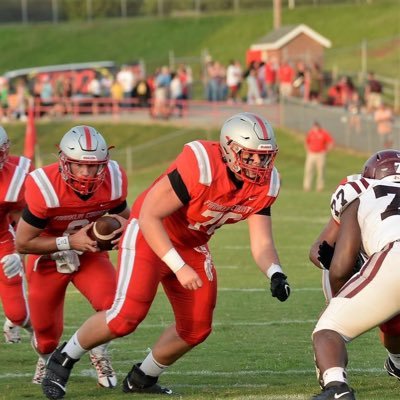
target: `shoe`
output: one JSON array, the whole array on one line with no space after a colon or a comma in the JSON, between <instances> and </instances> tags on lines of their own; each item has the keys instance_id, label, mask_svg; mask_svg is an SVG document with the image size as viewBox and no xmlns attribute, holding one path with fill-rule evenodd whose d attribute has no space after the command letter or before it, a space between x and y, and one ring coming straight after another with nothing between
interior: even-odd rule
<instances>
[{"instance_id":1,"label":"shoe","mask_svg":"<svg viewBox=\"0 0 400 400\"><path fill-rule=\"evenodd\" d=\"M151 394L160 394L171 395L173 394L172 390L161 386L157 384L158 377L154 377L147 375L139 368L141 364L135 364L124 380L123 383L123 391L127 393L132 392L136 393Z\"/></svg>"},{"instance_id":2,"label":"shoe","mask_svg":"<svg viewBox=\"0 0 400 400\"><path fill-rule=\"evenodd\" d=\"M36 365L36 369L34 375L32 379L32 383L40 385L42 382L45 374L46 364L43 358L41 357L39 357Z\"/></svg>"},{"instance_id":3,"label":"shoe","mask_svg":"<svg viewBox=\"0 0 400 400\"><path fill-rule=\"evenodd\" d=\"M92 364L96 370L98 378L98 382L99 386L107 388L112 388L116 387L117 383L117 378L115 373L112 367L110 358L107 352L100 355L95 354L91 351L89 355Z\"/></svg>"},{"instance_id":4,"label":"shoe","mask_svg":"<svg viewBox=\"0 0 400 400\"><path fill-rule=\"evenodd\" d=\"M332 382L329 386L325 387L321 393L312 397L311 399L318 400L356 400L353 389L349 387L346 383L340 382Z\"/></svg>"},{"instance_id":5,"label":"shoe","mask_svg":"<svg viewBox=\"0 0 400 400\"><path fill-rule=\"evenodd\" d=\"M389 357L385 360L384 367L384 368L390 376L392 376L400 380L400 369L396 368L390 358Z\"/></svg>"},{"instance_id":6,"label":"shoe","mask_svg":"<svg viewBox=\"0 0 400 400\"><path fill-rule=\"evenodd\" d=\"M47 362L45 370L45 375L42 381L42 391L47 398L54 400L63 398L66 392L66 385L73 366L78 360L70 358L67 354L62 352L62 350L67 343L63 343L63 345L56 349L52 354Z\"/></svg>"},{"instance_id":7,"label":"shoe","mask_svg":"<svg viewBox=\"0 0 400 400\"><path fill-rule=\"evenodd\" d=\"M20 343L21 341L20 331L20 327L16 325L15 325L9 320L7 318L3 326L3 331L5 339L5 343L9 344L13 344Z\"/></svg>"}]
</instances>

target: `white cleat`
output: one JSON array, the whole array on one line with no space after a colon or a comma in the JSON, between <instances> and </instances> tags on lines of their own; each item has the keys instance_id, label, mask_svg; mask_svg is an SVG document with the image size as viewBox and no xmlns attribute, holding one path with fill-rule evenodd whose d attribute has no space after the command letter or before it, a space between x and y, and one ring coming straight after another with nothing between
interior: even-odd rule
<instances>
[{"instance_id":1,"label":"white cleat","mask_svg":"<svg viewBox=\"0 0 400 400\"><path fill-rule=\"evenodd\" d=\"M20 327L14 324L9 320L7 318L3 326L3 334L4 332L5 343L9 344L13 344L20 343L21 341L20 331Z\"/></svg>"},{"instance_id":2,"label":"white cleat","mask_svg":"<svg viewBox=\"0 0 400 400\"><path fill-rule=\"evenodd\" d=\"M108 354L104 353L100 355L95 353L92 350L89 355L91 362L95 369L98 377L98 382L99 386L106 388L110 388L111 389L116 387L117 383L117 378L115 372L112 367L110 358Z\"/></svg>"}]
</instances>

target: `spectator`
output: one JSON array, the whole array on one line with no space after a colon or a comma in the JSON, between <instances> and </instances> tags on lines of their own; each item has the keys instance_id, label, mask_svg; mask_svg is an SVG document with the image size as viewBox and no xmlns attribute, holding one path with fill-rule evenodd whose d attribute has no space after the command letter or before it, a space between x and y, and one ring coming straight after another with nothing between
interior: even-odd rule
<instances>
[{"instance_id":1,"label":"spectator","mask_svg":"<svg viewBox=\"0 0 400 400\"><path fill-rule=\"evenodd\" d=\"M95 73L90 81L89 81L87 90L92 99L92 106L91 110L94 115L98 114L99 110L99 100L101 97L101 84L97 73Z\"/></svg>"},{"instance_id":2,"label":"spectator","mask_svg":"<svg viewBox=\"0 0 400 400\"><path fill-rule=\"evenodd\" d=\"M184 99L183 88L182 82L176 72L173 72L171 75L170 92L170 96L171 100L170 109L171 114L173 114L175 110L175 108L178 112L178 116L181 117L183 116L183 103Z\"/></svg>"},{"instance_id":3,"label":"spectator","mask_svg":"<svg viewBox=\"0 0 400 400\"><path fill-rule=\"evenodd\" d=\"M250 65L246 79L247 85L247 104L251 105L255 104L260 106L263 102L260 91L260 88L258 78L258 64L259 63L255 62Z\"/></svg>"},{"instance_id":4,"label":"spectator","mask_svg":"<svg viewBox=\"0 0 400 400\"><path fill-rule=\"evenodd\" d=\"M323 75L320 67L318 63L314 63L312 66L310 73L310 84L309 99L310 101L319 102L321 101L322 90L323 88Z\"/></svg>"},{"instance_id":5,"label":"spectator","mask_svg":"<svg viewBox=\"0 0 400 400\"><path fill-rule=\"evenodd\" d=\"M369 72L368 74L366 87L365 88L364 97L368 113L373 112L381 105L382 101L382 94L383 90L381 82L376 79L374 72Z\"/></svg>"},{"instance_id":6,"label":"spectator","mask_svg":"<svg viewBox=\"0 0 400 400\"><path fill-rule=\"evenodd\" d=\"M280 96L284 97L288 97L292 95L294 76L295 78L295 71L287 61L284 61L280 66L278 72L279 90Z\"/></svg>"},{"instance_id":7,"label":"spectator","mask_svg":"<svg viewBox=\"0 0 400 400\"><path fill-rule=\"evenodd\" d=\"M8 82L6 78L0 77L0 122L8 122L9 120L10 115L9 100L9 87Z\"/></svg>"},{"instance_id":8,"label":"spectator","mask_svg":"<svg viewBox=\"0 0 400 400\"><path fill-rule=\"evenodd\" d=\"M22 121L26 121L26 111L29 95L28 89L26 83L24 79L19 79L16 83L15 94L15 101L13 109L14 114L15 118Z\"/></svg>"},{"instance_id":9,"label":"spectator","mask_svg":"<svg viewBox=\"0 0 400 400\"><path fill-rule=\"evenodd\" d=\"M252 253L255 261L262 273L271 279L270 285L272 296L286 302L291 290L281 268L273 240L270 208L279 192L279 175L273 163L278 149L271 125L262 117L249 113L239 113L228 119L222 127L219 142L196 141L186 144L182 152L170 166L136 201L132 209L131 218L123 237L119 258L119 285L113 307L106 312L97 313L87 320L66 344L53 353L46 367L46 376L42 385L44 393L53 399L62 399L72 367L86 351L96 344L127 335L135 330L148 313L157 291L158 285L162 284L174 311L175 321L165 329L152 351L147 355L142 363L134 364L123 383L123 391L139 394L172 394L171 390L157 384L160 375L177 360L207 338L211 332L213 315L217 292L217 274L208 245L215 230L223 225L248 220Z\"/></svg>"},{"instance_id":10,"label":"spectator","mask_svg":"<svg viewBox=\"0 0 400 400\"><path fill-rule=\"evenodd\" d=\"M361 111L361 106L362 108L361 100L359 94L357 90L354 90L352 93L350 98L347 104L347 110L349 114L349 118L348 120L349 126L351 131L354 131L358 135L361 131L361 117L360 119Z\"/></svg>"},{"instance_id":11,"label":"spectator","mask_svg":"<svg viewBox=\"0 0 400 400\"><path fill-rule=\"evenodd\" d=\"M34 376L33 383L40 384L43 378L45 362L57 346L62 335L64 324L64 305L67 288L71 282L86 297L95 310L103 310L111 306L116 286L116 273L107 252L100 252L95 241L90 238L87 233L94 220L106 213L114 214L124 227L129 211L126 203L127 187L126 174L115 161L109 159L109 148L102 135L92 127L84 126L75 126L63 136L59 146L58 162L36 169L27 178L25 186L25 196L27 205L18 224L16 239L17 250L22 254L28 254L26 261L26 271L29 290L28 300L34 334L33 346L39 356ZM107 351L107 345L95 347L89 356L97 373L99 386L114 388L117 380Z\"/></svg>"},{"instance_id":12,"label":"spectator","mask_svg":"<svg viewBox=\"0 0 400 400\"><path fill-rule=\"evenodd\" d=\"M392 109L384 103L381 103L374 113L374 120L376 124L377 129L377 133L379 136L383 148L391 148L393 145L393 124L394 118Z\"/></svg>"},{"instance_id":13,"label":"spectator","mask_svg":"<svg viewBox=\"0 0 400 400\"><path fill-rule=\"evenodd\" d=\"M110 92L111 90L111 95L113 112L114 114L119 113L119 109L122 104L123 96L124 98L123 92L123 88L121 84L117 79L113 79L113 83L112 81Z\"/></svg>"},{"instance_id":14,"label":"spectator","mask_svg":"<svg viewBox=\"0 0 400 400\"><path fill-rule=\"evenodd\" d=\"M231 60L228 67L226 71L226 84L228 88L228 103L234 103L237 101L237 97L241 86L242 76L242 69L239 61L235 60Z\"/></svg>"},{"instance_id":15,"label":"spectator","mask_svg":"<svg viewBox=\"0 0 400 400\"><path fill-rule=\"evenodd\" d=\"M304 98L305 83L306 67L304 63L305 62L299 61L296 64L296 68L295 75L294 79L292 83L293 88L292 91L292 95L297 97Z\"/></svg>"},{"instance_id":16,"label":"spectator","mask_svg":"<svg viewBox=\"0 0 400 400\"><path fill-rule=\"evenodd\" d=\"M319 123L315 121L311 129L307 134L305 139L306 159L305 163L303 187L304 191L310 191L314 175L314 169L316 172L316 190L320 192L324 189L324 178L326 159L327 153L332 149L334 142L333 138L328 131L323 129Z\"/></svg>"},{"instance_id":17,"label":"spectator","mask_svg":"<svg viewBox=\"0 0 400 400\"><path fill-rule=\"evenodd\" d=\"M122 105L127 108L131 107L132 103L131 98L133 89L136 83L135 77L131 69L127 65L123 65L120 70L116 76L116 80L120 83L121 87L122 85L124 102Z\"/></svg>"},{"instance_id":18,"label":"spectator","mask_svg":"<svg viewBox=\"0 0 400 400\"><path fill-rule=\"evenodd\" d=\"M43 114L51 115L53 114L54 100L54 91L51 80L49 75L44 75L42 79L42 82L40 94L40 99L42 111Z\"/></svg>"},{"instance_id":19,"label":"spectator","mask_svg":"<svg viewBox=\"0 0 400 400\"><path fill-rule=\"evenodd\" d=\"M137 99L137 106L140 107L149 107L149 102L151 98L151 89L147 81L143 78L138 81L137 84L134 89L132 94L133 98Z\"/></svg>"},{"instance_id":20,"label":"spectator","mask_svg":"<svg viewBox=\"0 0 400 400\"><path fill-rule=\"evenodd\" d=\"M170 70L168 66L162 66L158 74L156 74L155 81L154 102L152 112L152 116L155 118L169 118L170 114L169 100L170 98L170 89L171 77Z\"/></svg>"},{"instance_id":21,"label":"spectator","mask_svg":"<svg viewBox=\"0 0 400 400\"><path fill-rule=\"evenodd\" d=\"M265 64L265 84L267 100L268 103L272 103L276 101L277 95L277 77L278 65L277 61L274 56L271 60L267 60Z\"/></svg>"}]
</instances>

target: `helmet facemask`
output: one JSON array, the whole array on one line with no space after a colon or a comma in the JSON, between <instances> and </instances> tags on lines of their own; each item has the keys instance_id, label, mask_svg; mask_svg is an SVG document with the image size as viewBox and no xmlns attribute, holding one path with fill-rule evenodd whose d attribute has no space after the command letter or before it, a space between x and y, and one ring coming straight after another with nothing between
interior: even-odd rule
<instances>
[{"instance_id":1,"label":"helmet facemask","mask_svg":"<svg viewBox=\"0 0 400 400\"><path fill-rule=\"evenodd\" d=\"M10 143L8 139L6 142L0 145L0 170L2 169L4 165L7 161L9 153L10 145Z\"/></svg>"},{"instance_id":2,"label":"helmet facemask","mask_svg":"<svg viewBox=\"0 0 400 400\"><path fill-rule=\"evenodd\" d=\"M95 192L102 183L104 181L106 169L105 168L107 164L108 160L100 161L86 161L69 159L62 151L59 155L60 161L60 168L62 176L67 185L71 187L75 191L82 195L87 195ZM92 177L87 177L79 176L73 173L71 166L74 164L94 166L97 166L97 170L96 174Z\"/></svg>"},{"instance_id":3,"label":"helmet facemask","mask_svg":"<svg viewBox=\"0 0 400 400\"><path fill-rule=\"evenodd\" d=\"M232 141L227 143L235 157L235 161L231 165L234 173L240 176L241 179L259 185L264 185L269 182L271 171L274 165L274 160L276 156L278 149L261 150L247 149Z\"/></svg>"}]
</instances>

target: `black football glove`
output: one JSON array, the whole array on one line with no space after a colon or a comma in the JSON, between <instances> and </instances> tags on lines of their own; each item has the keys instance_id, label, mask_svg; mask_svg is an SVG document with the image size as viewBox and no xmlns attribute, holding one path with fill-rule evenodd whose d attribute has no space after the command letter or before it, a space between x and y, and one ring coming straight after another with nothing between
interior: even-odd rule
<instances>
[{"instance_id":1,"label":"black football glove","mask_svg":"<svg viewBox=\"0 0 400 400\"><path fill-rule=\"evenodd\" d=\"M335 247L334 243L333 247L326 242L327 241L323 241L319 246L318 255L319 255L318 260L325 269L329 270L333 256Z\"/></svg>"},{"instance_id":2,"label":"black football glove","mask_svg":"<svg viewBox=\"0 0 400 400\"><path fill-rule=\"evenodd\" d=\"M271 276L270 288L272 295L272 297L275 297L282 302L287 300L290 295L290 288L289 284L286 279L287 279L287 276L280 272L276 272Z\"/></svg>"}]
</instances>

